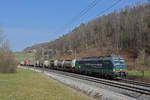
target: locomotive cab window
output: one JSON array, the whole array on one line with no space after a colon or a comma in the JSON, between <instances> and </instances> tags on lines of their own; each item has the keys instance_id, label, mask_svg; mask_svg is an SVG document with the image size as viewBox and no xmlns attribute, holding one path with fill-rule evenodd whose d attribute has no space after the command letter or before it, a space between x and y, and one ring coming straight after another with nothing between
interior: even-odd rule
<instances>
[{"instance_id":1,"label":"locomotive cab window","mask_svg":"<svg viewBox=\"0 0 150 100\"><path fill-rule=\"evenodd\" d=\"M126 65L124 60L115 60L114 63L115 67L118 68L126 68Z\"/></svg>"}]
</instances>

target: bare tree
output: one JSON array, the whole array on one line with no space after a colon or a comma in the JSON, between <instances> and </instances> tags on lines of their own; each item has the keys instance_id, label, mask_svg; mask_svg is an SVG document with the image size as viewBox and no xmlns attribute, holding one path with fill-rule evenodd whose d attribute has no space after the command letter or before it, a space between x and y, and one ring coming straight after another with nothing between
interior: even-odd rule
<instances>
[{"instance_id":1,"label":"bare tree","mask_svg":"<svg viewBox=\"0 0 150 100\"><path fill-rule=\"evenodd\" d=\"M34 46L30 48L37 48L41 47L47 49L47 48L53 50L51 51L54 51L49 54L50 57L59 57L65 54L67 50L75 50L76 48L77 52L79 52L92 48L99 48L100 51L105 50L111 52L118 53L121 51L125 51L132 52L136 58L140 54L140 50L143 49L145 50L145 53L150 53L150 33L149 35L150 29L150 19L149 15L150 9L150 5L148 4L142 4L136 6L132 6L134 7L129 6L123 9L119 12L113 12L107 15L102 16L91 21L85 24L82 24L71 31L68 34L64 35L57 39L51 42ZM36 53L39 54L36 56L40 56L40 53Z\"/></svg>"},{"instance_id":2,"label":"bare tree","mask_svg":"<svg viewBox=\"0 0 150 100\"><path fill-rule=\"evenodd\" d=\"M16 72L17 64L16 60L14 58L13 54L10 49L9 46L8 40L7 42L2 35L2 34L1 32L0 39L0 73L5 73Z\"/></svg>"}]
</instances>

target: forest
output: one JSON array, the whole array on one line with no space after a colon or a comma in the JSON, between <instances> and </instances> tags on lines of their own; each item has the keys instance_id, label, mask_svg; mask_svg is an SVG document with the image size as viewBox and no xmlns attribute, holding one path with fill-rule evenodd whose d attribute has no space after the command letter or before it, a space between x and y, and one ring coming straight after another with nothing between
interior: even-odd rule
<instances>
[{"instance_id":1,"label":"forest","mask_svg":"<svg viewBox=\"0 0 150 100\"><path fill-rule=\"evenodd\" d=\"M141 58L144 54L144 58L150 59L150 6L150 0L149 3L143 4L139 4L135 6L128 6L123 9L122 10L113 12L106 15L101 16L87 23L83 23L79 26L73 29L73 30L66 34L53 41L36 45L24 49L24 51L36 50L36 59L42 58L44 54L45 55L43 59L59 59L64 57L68 55L73 55L75 52L77 55L77 57L81 57L78 54L85 51L91 50L92 48L97 50L93 52L94 56L102 56L101 55L104 50L105 54L114 55L121 55L122 52L126 52L126 54L133 54L127 58L136 60ZM86 52L90 55L86 55L91 57L90 53ZM97 55L97 53L95 52L101 52Z\"/></svg>"}]
</instances>

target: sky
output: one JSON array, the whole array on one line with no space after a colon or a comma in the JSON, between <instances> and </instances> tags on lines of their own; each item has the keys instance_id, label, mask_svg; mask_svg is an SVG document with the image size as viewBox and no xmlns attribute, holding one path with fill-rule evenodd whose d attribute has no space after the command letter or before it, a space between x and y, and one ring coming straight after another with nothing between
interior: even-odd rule
<instances>
[{"instance_id":1,"label":"sky","mask_svg":"<svg viewBox=\"0 0 150 100\"><path fill-rule=\"evenodd\" d=\"M94 0L0 0L0 29L3 30L3 34L8 41L9 39L10 45L13 51L20 51L29 46L31 46L35 44L46 42L54 40L64 34L65 34L70 31L75 27L80 25L82 23L86 23L99 16L102 16L103 14L107 14L114 11L118 11L128 5L135 5L141 3L147 2L147 0L123 0L118 4L111 9L106 11L105 13L99 13L101 12L108 7L118 0L100 0L100 2L86 14L80 18L76 20L73 24L69 25L68 27L61 31L60 31L70 20L76 16Z\"/></svg>"}]
</instances>

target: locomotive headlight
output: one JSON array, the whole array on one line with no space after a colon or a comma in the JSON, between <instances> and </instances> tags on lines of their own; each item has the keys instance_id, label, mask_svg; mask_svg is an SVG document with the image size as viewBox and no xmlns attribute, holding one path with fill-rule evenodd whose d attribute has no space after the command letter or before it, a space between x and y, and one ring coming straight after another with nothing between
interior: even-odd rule
<instances>
[{"instance_id":1,"label":"locomotive headlight","mask_svg":"<svg viewBox=\"0 0 150 100\"><path fill-rule=\"evenodd\" d=\"M114 67L113 71L115 72L116 71Z\"/></svg>"}]
</instances>

